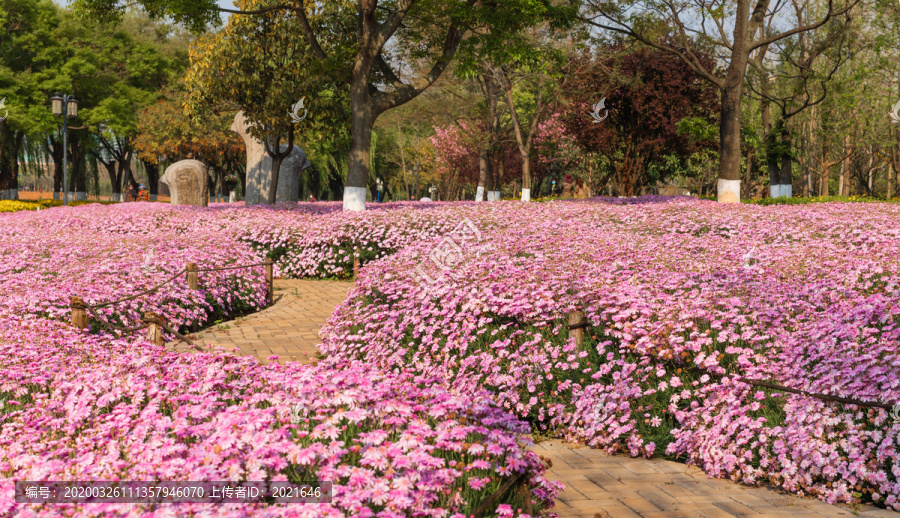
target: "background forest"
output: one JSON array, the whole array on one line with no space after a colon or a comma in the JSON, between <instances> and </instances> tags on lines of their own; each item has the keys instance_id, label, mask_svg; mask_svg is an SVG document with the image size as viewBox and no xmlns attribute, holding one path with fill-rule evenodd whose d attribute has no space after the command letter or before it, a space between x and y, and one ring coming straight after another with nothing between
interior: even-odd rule
<instances>
[{"instance_id":1,"label":"background forest","mask_svg":"<svg viewBox=\"0 0 900 518\"><path fill-rule=\"evenodd\" d=\"M700 7L704 23L687 23L661 9L638 22L605 4L573 3L568 18L557 13L527 20L502 52L475 28L467 33L457 56L429 89L377 117L370 141L368 191L374 201L381 181L385 200L434 199L474 199L478 186L516 199L527 188L535 198L558 194L566 175L582 179L595 195L630 196L652 193L714 195L720 173L722 114L729 111L728 85L737 54L727 37L729 11ZM69 188L79 199L101 196L118 200L130 186L144 182L155 199L159 176L168 164L189 157L209 164L211 193L226 197L231 189L241 193L245 175L244 146L230 128L235 112L250 105L288 116L289 99L304 99L310 116L294 129L293 141L307 152L314 166L301 175L301 199L340 200L351 163L350 88L313 58L290 12L270 11L242 25L234 22L199 34L171 21L155 20L133 7L112 24L45 0L0 0L0 94L7 117L0 122L0 197L16 199L20 191L39 190L58 198L63 185L62 156L69 157ZM742 198L768 198L777 186L789 185L792 195L895 197L900 190L900 44L900 2L849 2L841 7L819 0L770 3L755 27L740 90L739 140ZM335 36L322 44L331 55L345 55L355 49L341 1L310 18ZM387 45L384 51L402 75L427 73L435 43L424 38L417 45ZM57 91L77 96L79 115L69 122L68 150L63 150L58 118L50 114L49 99ZM224 52L235 37L257 39L238 54ZM244 0L245 8L266 7L264 0ZM387 85L394 79L385 74L373 80ZM246 91L261 92L263 99L247 99Z\"/></svg>"}]
</instances>

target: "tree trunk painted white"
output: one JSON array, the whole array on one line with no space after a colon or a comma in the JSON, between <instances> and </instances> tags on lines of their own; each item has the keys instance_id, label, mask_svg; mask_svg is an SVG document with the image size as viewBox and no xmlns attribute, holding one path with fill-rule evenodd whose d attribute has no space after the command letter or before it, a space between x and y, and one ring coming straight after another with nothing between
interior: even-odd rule
<instances>
[{"instance_id":1,"label":"tree trunk painted white","mask_svg":"<svg viewBox=\"0 0 900 518\"><path fill-rule=\"evenodd\" d=\"M526 202L531 200L530 191L530 189L524 189L523 187L521 197L521 201L526 201Z\"/></svg>"},{"instance_id":2,"label":"tree trunk painted white","mask_svg":"<svg viewBox=\"0 0 900 518\"><path fill-rule=\"evenodd\" d=\"M233 190L231 190L229 194L229 198L228 203L235 203L236 199L236 192Z\"/></svg>"},{"instance_id":3,"label":"tree trunk painted white","mask_svg":"<svg viewBox=\"0 0 900 518\"><path fill-rule=\"evenodd\" d=\"M150 194L150 200L153 201L157 201L158 199L158 195L156 194Z\"/></svg>"},{"instance_id":4,"label":"tree trunk painted white","mask_svg":"<svg viewBox=\"0 0 900 518\"><path fill-rule=\"evenodd\" d=\"M485 190L483 186L478 186L476 191L475 202L479 202L483 201L484 197Z\"/></svg>"},{"instance_id":5,"label":"tree trunk painted white","mask_svg":"<svg viewBox=\"0 0 900 518\"><path fill-rule=\"evenodd\" d=\"M718 203L740 203L740 180L733 180L719 179L717 185Z\"/></svg>"},{"instance_id":6,"label":"tree trunk painted white","mask_svg":"<svg viewBox=\"0 0 900 518\"><path fill-rule=\"evenodd\" d=\"M775 185L770 185L770 196L774 198L781 197L792 197L792 184L779 184Z\"/></svg>"},{"instance_id":7,"label":"tree trunk painted white","mask_svg":"<svg viewBox=\"0 0 900 518\"><path fill-rule=\"evenodd\" d=\"M488 194L488 201L499 201L501 197L500 192L501 191L489 191Z\"/></svg>"},{"instance_id":8,"label":"tree trunk painted white","mask_svg":"<svg viewBox=\"0 0 900 518\"><path fill-rule=\"evenodd\" d=\"M366 211L366 195L367 189L363 187L355 187L347 186L344 188L343 199L343 210L348 211Z\"/></svg>"},{"instance_id":9,"label":"tree trunk painted white","mask_svg":"<svg viewBox=\"0 0 900 518\"><path fill-rule=\"evenodd\" d=\"M77 190L74 194L74 200L77 201L83 201L87 200L87 197L86 192L78 191Z\"/></svg>"}]
</instances>

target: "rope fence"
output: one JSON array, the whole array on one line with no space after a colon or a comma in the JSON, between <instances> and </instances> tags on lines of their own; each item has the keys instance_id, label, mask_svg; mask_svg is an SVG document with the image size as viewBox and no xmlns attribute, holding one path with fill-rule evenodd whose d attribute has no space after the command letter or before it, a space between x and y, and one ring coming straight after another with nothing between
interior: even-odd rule
<instances>
[{"instance_id":1,"label":"rope fence","mask_svg":"<svg viewBox=\"0 0 900 518\"><path fill-rule=\"evenodd\" d=\"M668 361L667 365L719 378L728 377L736 381L754 386L811 397L825 401L870 408L879 408L890 411L895 407L891 404L879 402L868 401L813 392L789 387L769 381L747 378L727 373L722 374L710 372L693 365L683 365ZM575 331L572 335L579 350L584 350L584 330L593 326L584 316L583 311L572 311L567 316L568 325L565 327L570 331ZM544 324L550 323L554 321L543 321L536 324ZM513 319L520 324L524 324L523 322Z\"/></svg>"},{"instance_id":2,"label":"rope fence","mask_svg":"<svg viewBox=\"0 0 900 518\"><path fill-rule=\"evenodd\" d=\"M200 268L194 263L188 263L186 267L164 281L148 289L118 300L94 304L86 304L82 297L74 296L70 297L71 324L75 327L81 329L89 329L91 317L109 330L127 334L131 334L146 329L148 330L148 340L159 346L164 346L163 329L200 352L206 351L165 322L159 314L150 312L143 315L141 319L142 325L127 327L110 322L95 310L131 301L156 291L185 274L187 287L195 291L199 291L199 273L232 270L262 266L265 266L266 294L267 305L271 305L274 301L273 270L274 262L267 258L264 262L222 267Z\"/></svg>"}]
</instances>

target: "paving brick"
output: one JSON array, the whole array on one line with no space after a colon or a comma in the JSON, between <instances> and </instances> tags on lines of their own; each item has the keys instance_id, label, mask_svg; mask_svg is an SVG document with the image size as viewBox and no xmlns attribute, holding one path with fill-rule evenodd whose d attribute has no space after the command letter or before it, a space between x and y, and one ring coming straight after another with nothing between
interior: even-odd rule
<instances>
[{"instance_id":1,"label":"paving brick","mask_svg":"<svg viewBox=\"0 0 900 518\"><path fill-rule=\"evenodd\" d=\"M678 501L670 496L661 491L653 489L644 489L637 492L637 494L648 501L661 510L673 510L678 508Z\"/></svg>"},{"instance_id":2,"label":"paving brick","mask_svg":"<svg viewBox=\"0 0 900 518\"><path fill-rule=\"evenodd\" d=\"M725 499L713 502L713 505L722 509L734 516L739 518L756 517L760 514L742 503L727 498L727 494Z\"/></svg>"},{"instance_id":3,"label":"paving brick","mask_svg":"<svg viewBox=\"0 0 900 518\"><path fill-rule=\"evenodd\" d=\"M674 511L661 511L641 513L642 518L697 518L698 515L696 511L692 510L678 510Z\"/></svg>"},{"instance_id":4,"label":"paving brick","mask_svg":"<svg viewBox=\"0 0 900 518\"><path fill-rule=\"evenodd\" d=\"M620 498L620 501L629 508L640 514L647 512L652 512L664 510L644 498L637 496L639 497L630 497Z\"/></svg>"},{"instance_id":5,"label":"paving brick","mask_svg":"<svg viewBox=\"0 0 900 518\"><path fill-rule=\"evenodd\" d=\"M603 518L639 518L642 516L623 504L618 506L612 506L604 507L600 512L600 516Z\"/></svg>"}]
</instances>

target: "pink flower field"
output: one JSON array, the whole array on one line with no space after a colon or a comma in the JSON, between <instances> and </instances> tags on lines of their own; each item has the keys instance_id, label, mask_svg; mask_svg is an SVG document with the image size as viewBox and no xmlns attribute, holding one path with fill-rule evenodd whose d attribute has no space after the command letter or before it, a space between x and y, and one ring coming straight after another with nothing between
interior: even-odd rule
<instances>
[{"instance_id":1,"label":"pink flower field","mask_svg":"<svg viewBox=\"0 0 900 518\"><path fill-rule=\"evenodd\" d=\"M364 213L341 213L339 202L263 207L172 208L161 204L92 205L0 214L0 515L173 515L173 506L85 504L81 507L13 503L12 480L333 480L332 504L279 506L180 504L177 513L231 513L236 516L468 516L509 478L526 472L535 514L548 513L559 488L544 479L542 461L528 451L531 434L558 437L636 456L665 456L698 465L712 476L772 485L832 502L864 501L900 511L900 424L884 409L848 405L741 383L735 376L890 406L900 402L900 213L897 204L821 204L790 206L725 206L692 198L654 198L527 203L383 203ZM316 366L262 364L223 352L180 355L155 348L141 336L120 336L95 324L88 334L66 325L70 296L95 304L140 292L170 277L191 261L205 267L246 264L274 258L277 276L348 278L355 249L364 264L354 289L323 330L323 360ZM190 291L181 278L150 295L99 310L113 323L133 326L144 311L155 311L184 332L255 310L266 304L262 267L200 274L200 291ZM523 507L519 493L507 492L489 513L509 517ZM568 313L579 310L589 322L580 346L565 326Z\"/></svg>"}]
</instances>

